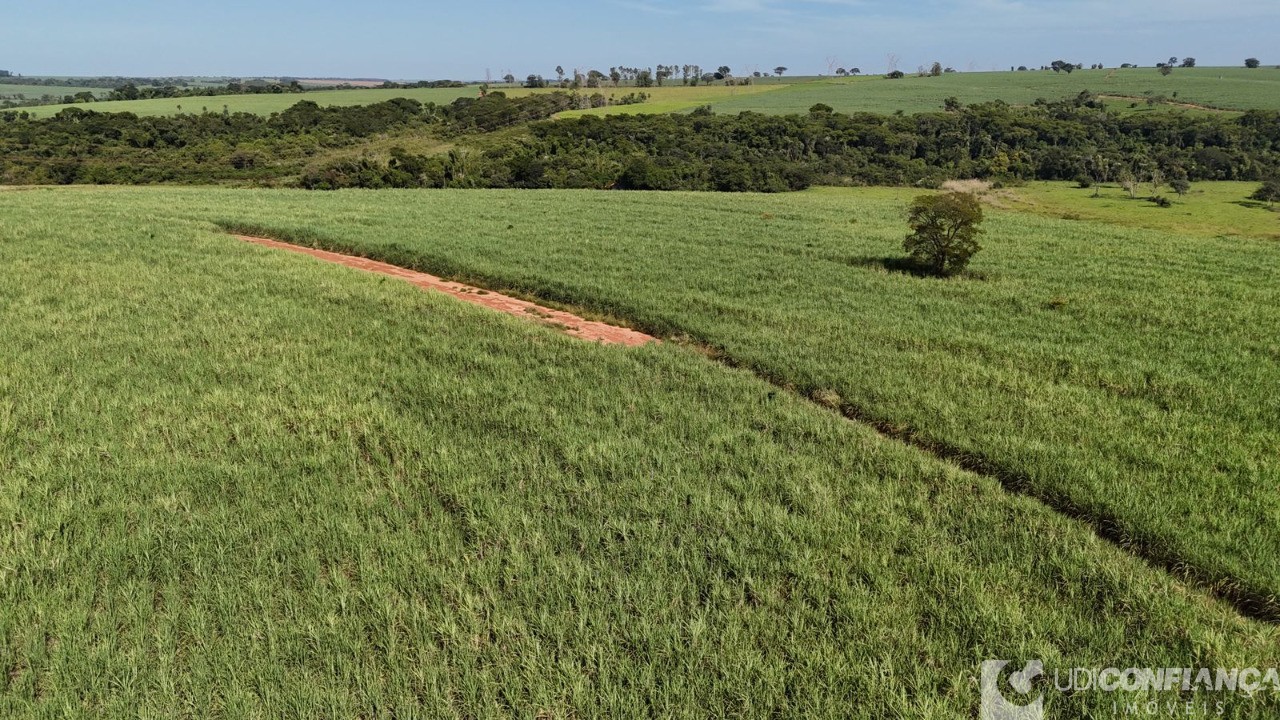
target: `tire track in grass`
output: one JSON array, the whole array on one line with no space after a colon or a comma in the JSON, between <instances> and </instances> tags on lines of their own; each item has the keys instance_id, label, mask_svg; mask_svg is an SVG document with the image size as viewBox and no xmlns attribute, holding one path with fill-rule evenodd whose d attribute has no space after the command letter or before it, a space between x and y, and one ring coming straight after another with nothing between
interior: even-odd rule
<instances>
[{"instance_id":1,"label":"tire track in grass","mask_svg":"<svg viewBox=\"0 0 1280 720\"><path fill-rule=\"evenodd\" d=\"M1100 508L1082 505L1061 492L1038 486L1028 475L1008 469L978 453L933 438L918 429L885 419L822 388L800 388L766 369L738 361L727 352L704 339L683 335L667 338L726 367L749 371L761 380L850 421L869 426L881 435L972 473L992 478L1009 492L1034 499L1058 513L1089 526L1098 537L1183 582L1201 590L1234 608L1242 616L1259 621L1280 625L1280 598L1262 588L1242 583L1239 578L1193 565L1166 547L1155 537L1125 529L1123 521ZM338 253L304 245L239 234L235 226L222 225L240 239L260 245L305 254L343 265L404 279L422 287L442 291L462 300L512 314L538 318L576 337L633 346L658 341L658 337L611 324L588 321L576 315L405 268L364 257ZM324 246L327 242L308 237L310 244Z\"/></svg>"},{"instance_id":2,"label":"tire track in grass","mask_svg":"<svg viewBox=\"0 0 1280 720\"><path fill-rule=\"evenodd\" d=\"M1036 500L1059 514L1089 526L1097 536L1188 585L1198 588L1232 607L1242 616L1265 623L1280 624L1280 598L1263 588L1251 586L1226 573L1217 573L1192 564L1162 544L1158 538L1127 529L1120 519L1100 508L1082 505L1063 493L1039 486L1027 475L1004 467L980 454L934 438L916 428L879 417L865 408L843 400L835 393L821 389L804 390L764 369L737 361L724 351L700 340L685 343L711 359L731 368L749 371L765 382L837 414L846 420L869 426L882 436L902 443L969 472L995 479L1009 492Z\"/></svg>"}]
</instances>

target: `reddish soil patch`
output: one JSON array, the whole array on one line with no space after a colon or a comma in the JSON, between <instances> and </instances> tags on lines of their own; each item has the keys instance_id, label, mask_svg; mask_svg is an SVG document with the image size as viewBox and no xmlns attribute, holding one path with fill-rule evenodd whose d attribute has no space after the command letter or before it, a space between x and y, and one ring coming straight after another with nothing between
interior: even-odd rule
<instances>
[{"instance_id":1,"label":"reddish soil patch","mask_svg":"<svg viewBox=\"0 0 1280 720\"><path fill-rule=\"evenodd\" d=\"M315 249L269 239L237 235L240 240L264 246L303 254L349 267L403 279L419 287L446 293L466 302L535 321L554 327L571 336L591 341L629 346L636 346L658 341L655 337L630 329L587 320L569 313L541 306L534 303L470 286L444 280L438 277L373 260Z\"/></svg>"}]
</instances>

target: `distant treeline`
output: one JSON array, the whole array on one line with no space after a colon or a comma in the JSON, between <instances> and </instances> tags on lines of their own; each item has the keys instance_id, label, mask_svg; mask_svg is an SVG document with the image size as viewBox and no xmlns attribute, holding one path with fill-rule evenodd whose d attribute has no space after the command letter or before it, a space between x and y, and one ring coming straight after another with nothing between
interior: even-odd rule
<instances>
[{"instance_id":1,"label":"distant treeline","mask_svg":"<svg viewBox=\"0 0 1280 720\"><path fill-rule=\"evenodd\" d=\"M276 94L299 93L336 89L353 90L369 89L345 84L322 85L302 84L297 79L279 82L263 81L233 81L221 86L181 87L170 85L145 86L140 87L130 82L107 93L106 100L129 100L163 98L202 97L248 94ZM465 87L464 83L448 80L436 81L423 81L406 84L388 82L381 84L380 89L434 88L458 88Z\"/></svg>"},{"instance_id":2,"label":"distant treeline","mask_svg":"<svg viewBox=\"0 0 1280 720\"><path fill-rule=\"evenodd\" d=\"M121 101L155 99L168 99L249 94L277 94L296 93L329 88L305 87L294 81L287 84L259 81L244 83L234 81L222 86L179 87L172 85L138 87L130 82L106 92L83 91L63 96L44 95L38 98L9 99L0 104L0 110L51 104L77 104L107 101Z\"/></svg>"},{"instance_id":3,"label":"distant treeline","mask_svg":"<svg viewBox=\"0 0 1280 720\"><path fill-rule=\"evenodd\" d=\"M325 108L304 99L284 112L265 117L247 113L207 112L141 118L131 113L99 113L85 107L66 108L50 119L33 119L23 111L0 111L0 184L135 184L170 182L195 184L230 181L292 184L308 165L332 150L348 147L376 135L400 132L430 133L443 136L485 133L546 118L574 106L574 99L560 92L510 100L496 93L482 99L465 98L445 107L403 98L362 106Z\"/></svg>"},{"instance_id":4,"label":"distant treeline","mask_svg":"<svg viewBox=\"0 0 1280 720\"><path fill-rule=\"evenodd\" d=\"M1259 180L1280 172L1280 112L1252 111L1237 117L1174 113L1121 115L1108 111L1090 94L1018 108L998 102L967 106L950 100L944 112L911 115L841 114L819 104L806 115L770 116L753 113L720 116L705 109L690 114L589 117L543 122L555 113L593 104L587 96L553 93L512 99L495 92L483 98L465 98L443 106L402 99L360 107L322 108L307 100L271 117L217 112L146 118L70 107L51 119L35 120L13 111L0 113L0 181L11 183L119 183L256 181L323 189L366 187L592 188L781 192L817 184L935 185L946 179L971 178L1012 181L1037 179L1135 183L1152 180ZM396 150L387 158L324 160L330 150L359 145L365 138L400 134L458 138L448 155L422 155ZM485 134L526 124L527 131Z\"/></svg>"},{"instance_id":5,"label":"distant treeline","mask_svg":"<svg viewBox=\"0 0 1280 720\"><path fill-rule=\"evenodd\" d=\"M245 82L233 81L221 86L183 87L168 85L139 87L131 82L109 91L104 100L114 101L165 98L200 97L247 94L274 94L301 93L313 88L304 87L298 81L291 81L287 83L255 81Z\"/></svg>"},{"instance_id":6,"label":"distant treeline","mask_svg":"<svg viewBox=\"0 0 1280 720\"><path fill-rule=\"evenodd\" d=\"M0 75L8 85L23 85L42 88L73 87L99 88L108 92L81 91L73 94L58 95L49 93L19 99L13 96L0 101L0 110L51 104L73 104L111 101L197 97L208 97L245 94L286 94L338 89L369 89L344 83L324 85L302 84L297 79L230 81L224 85L192 85L189 80L177 78L139 78L107 77L82 79L28 78ZM378 88L384 89L437 88L466 88L466 83L452 80L425 80L411 83L384 82Z\"/></svg>"},{"instance_id":7,"label":"distant treeline","mask_svg":"<svg viewBox=\"0 0 1280 720\"><path fill-rule=\"evenodd\" d=\"M139 86L169 86L186 87L192 84L192 78L174 77L138 77L106 76L77 78L29 77L12 74L2 74L6 71L0 71L0 77L4 78L4 83L12 85L27 85L45 87L83 87L107 89L119 88L127 84Z\"/></svg>"},{"instance_id":8,"label":"distant treeline","mask_svg":"<svg viewBox=\"0 0 1280 720\"><path fill-rule=\"evenodd\" d=\"M391 81L387 81L378 86L379 89L409 89L462 88L468 86L464 82L452 80L438 80L430 81L424 80L410 83L399 83Z\"/></svg>"}]
</instances>

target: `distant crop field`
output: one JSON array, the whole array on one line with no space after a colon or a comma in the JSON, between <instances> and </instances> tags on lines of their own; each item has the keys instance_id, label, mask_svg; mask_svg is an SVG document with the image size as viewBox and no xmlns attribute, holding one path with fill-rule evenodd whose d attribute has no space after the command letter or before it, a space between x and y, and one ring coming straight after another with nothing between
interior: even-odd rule
<instances>
[{"instance_id":1,"label":"distant crop field","mask_svg":"<svg viewBox=\"0 0 1280 720\"><path fill-rule=\"evenodd\" d=\"M1038 99L1057 100L1086 91L1115 97L1107 99L1112 108L1123 109L1133 102L1145 109L1147 96L1162 96L1175 103L1198 104L1226 110L1268 109L1280 111L1280 69L1196 68L1176 70L1166 78L1155 69L1081 70L1068 74L1049 71L961 73L921 78L910 75L900 80L889 80L879 75L797 84L766 95L720 101L712 106L718 112L754 111L780 114L803 113L815 104L824 103L841 112L867 111L879 113L941 111L946 98L954 96L966 104L998 100L1013 104L1031 104Z\"/></svg>"},{"instance_id":2,"label":"distant crop field","mask_svg":"<svg viewBox=\"0 0 1280 720\"><path fill-rule=\"evenodd\" d=\"M427 88L394 90L370 89L319 91L305 93L259 94L100 102L76 107L101 112L131 112L141 116L171 115L179 113L221 112L225 109L229 112L242 112L264 115L282 111L303 100L308 100L323 106L350 106L371 104L402 97L440 104L446 104L460 97L475 97L479 88ZM51 105L23 109L37 117L50 117L68 106L62 105Z\"/></svg>"},{"instance_id":3,"label":"distant crop field","mask_svg":"<svg viewBox=\"0 0 1280 720\"><path fill-rule=\"evenodd\" d=\"M0 102L11 99L18 99L17 95L29 100L39 99L45 96L60 98L82 92L91 92L97 94L105 94L109 91L99 88L50 86L34 85L6 84L0 81Z\"/></svg>"},{"instance_id":4,"label":"distant crop field","mask_svg":"<svg viewBox=\"0 0 1280 720\"><path fill-rule=\"evenodd\" d=\"M708 104L717 112L730 113L749 111L777 114L805 113L815 104L824 103L841 112L913 113L941 110L945 99L954 96L966 103L1002 100L1011 104L1031 104L1038 99L1057 100L1088 90L1103 96L1112 108L1128 112L1166 111L1172 109L1195 111L1265 109L1280 110L1280 69L1198 68L1177 70L1166 78L1153 69L1077 71L1071 74L1046 71L1023 72L952 73L935 78L908 77L891 82L876 74L854 78L770 78L748 86L702 85L690 87L669 83L663 87L639 88L628 86L583 90L588 95L598 92L613 99L641 91L652 96L646 103L568 112L565 116L683 112ZM132 112L142 116L209 111L246 112L265 115L283 110L304 99L326 106L364 105L400 97L441 104L479 95L479 86L463 88L383 90L369 89L319 91L302 94L267 94L108 102L79 106L101 112ZM539 92L555 92L554 88L534 90L497 85L493 89L515 96ZM49 117L67 106L53 105L26 109L36 117ZM1168 102L1149 106L1146 98L1163 98Z\"/></svg>"},{"instance_id":5,"label":"distant crop field","mask_svg":"<svg viewBox=\"0 0 1280 720\"><path fill-rule=\"evenodd\" d=\"M0 714L6 717L483 716L606 717L976 717L978 663L985 658L1042 658L1047 666L1257 667L1274 663L1280 634L1043 503L837 414L841 398L981 453L1151 536L1192 562L1211 562L1253 583L1273 579L1275 483L1275 409L1257 389L1275 386L1276 289L1264 282L1280 251L1274 242L1235 243L1010 213L993 216L982 280L938 282L877 270L873 260L897 249L908 190L821 191L787 196L527 191L308 192L91 187L0 191L0 617ZM397 281L234 240L217 223L269 225L686 333L744 364L735 370L677 342L628 350L593 345ZM1114 694L1048 694L1050 717L1106 716ZM1220 718L1275 717L1278 697L1230 695ZM1177 689L1124 700L1185 702Z\"/></svg>"}]
</instances>

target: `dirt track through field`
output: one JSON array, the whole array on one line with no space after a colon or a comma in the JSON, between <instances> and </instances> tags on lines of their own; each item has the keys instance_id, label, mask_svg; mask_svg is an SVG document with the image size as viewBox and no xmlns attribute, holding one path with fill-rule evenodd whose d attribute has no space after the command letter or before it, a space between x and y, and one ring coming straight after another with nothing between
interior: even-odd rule
<instances>
[{"instance_id":1,"label":"dirt track through field","mask_svg":"<svg viewBox=\"0 0 1280 720\"><path fill-rule=\"evenodd\" d=\"M369 259L316 249L264 238L236 235L241 240L263 246L308 255L319 259L357 269L403 279L421 288L443 292L466 302L545 324L574 337L590 341L628 346L638 346L657 341L655 337L630 329L588 320L566 312L545 307L523 300L478 288L450 281L428 274Z\"/></svg>"}]
</instances>

